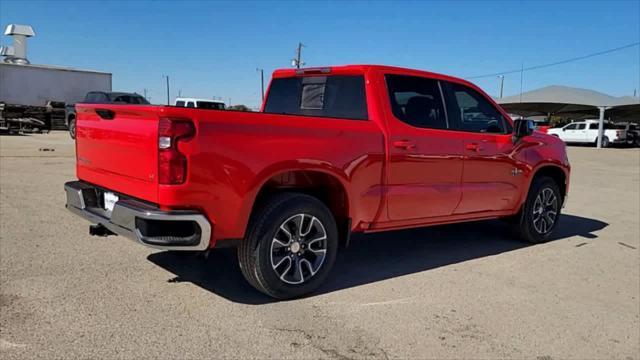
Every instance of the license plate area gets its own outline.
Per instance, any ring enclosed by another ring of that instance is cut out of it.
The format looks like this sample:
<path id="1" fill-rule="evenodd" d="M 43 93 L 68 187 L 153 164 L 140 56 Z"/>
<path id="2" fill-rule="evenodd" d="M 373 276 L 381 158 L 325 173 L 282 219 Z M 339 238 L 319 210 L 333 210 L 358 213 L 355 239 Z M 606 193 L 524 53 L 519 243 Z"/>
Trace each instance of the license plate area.
<path id="1" fill-rule="evenodd" d="M 102 195 L 102 208 L 108 212 L 110 214 L 113 210 L 116 203 L 119 199 L 119 196 L 113 193 L 114 192 L 104 191 Z"/>

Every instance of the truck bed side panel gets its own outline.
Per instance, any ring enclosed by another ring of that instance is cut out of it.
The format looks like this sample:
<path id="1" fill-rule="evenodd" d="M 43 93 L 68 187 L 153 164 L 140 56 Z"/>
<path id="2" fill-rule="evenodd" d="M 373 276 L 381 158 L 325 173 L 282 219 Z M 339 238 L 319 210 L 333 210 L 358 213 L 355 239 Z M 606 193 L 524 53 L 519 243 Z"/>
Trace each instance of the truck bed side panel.
<path id="1" fill-rule="evenodd" d="M 195 121 L 197 133 L 193 140 L 182 144 L 181 151 L 188 154 L 188 179 L 184 185 L 159 187 L 158 203 L 169 208 L 189 206 L 204 210 L 210 220 L 214 222 L 214 237 L 218 239 L 233 238 L 242 238 L 257 194 L 261 187 L 269 178 L 287 171 L 304 170 L 323 172 L 339 180 L 346 190 L 350 204 L 349 212 L 354 228 L 359 223 L 373 221 L 381 201 L 382 172 L 384 157 L 383 136 L 377 124 L 372 121 L 352 120 L 244 112 L 185 109 L 165 107 L 163 116 L 189 118 Z"/>

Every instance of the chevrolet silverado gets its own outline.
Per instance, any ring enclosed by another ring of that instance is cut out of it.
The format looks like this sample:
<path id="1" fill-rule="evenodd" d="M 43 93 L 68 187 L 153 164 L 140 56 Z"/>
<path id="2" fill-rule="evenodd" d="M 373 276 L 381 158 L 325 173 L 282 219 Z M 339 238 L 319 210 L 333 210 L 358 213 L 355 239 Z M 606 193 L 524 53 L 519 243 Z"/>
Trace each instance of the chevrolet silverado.
<path id="1" fill-rule="evenodd" d="M 150 247 L 174 251 L 204 251 L 236 244 L 241 271 L 249 283 L 264 294 L 281 299 L 298 297 L 313 291 L 327 278 L 340 246 L 347 245 L 351 233 L 384 231 L 441 224 L 500 218 L 509 219 L 522 239 L 536 243 L 548 240 L 558 223 L 561 209 L 567 197 L 570 168 L 563 141 L 555 137 L 534 131 L 531 121 L 514 120 L 487 95 L 468 81 L 434 73 L 387 66 L 355 65 L 275 71 L 260 113 L 149 105 L 77 104 L 77 180 L 65 183 L 67 209 L 93 223 L 90 228 L 91 235 L 122 235 Z"/>

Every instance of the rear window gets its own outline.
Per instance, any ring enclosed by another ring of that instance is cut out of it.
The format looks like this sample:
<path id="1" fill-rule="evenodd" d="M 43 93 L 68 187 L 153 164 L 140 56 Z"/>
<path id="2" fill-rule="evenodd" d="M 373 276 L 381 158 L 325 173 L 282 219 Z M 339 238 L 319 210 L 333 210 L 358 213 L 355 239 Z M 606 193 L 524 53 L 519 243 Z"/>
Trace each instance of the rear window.
<path id="1" fill-rule="evenodd" d="M 274 79 L 271 84 L 264 111 L 268 113 L 311 116 L 360 120 L 367 120 L 368 116 L 365 92 L 364 80 L 363 76 L 335 76 L 295 77 Z"/>
<path id="2" fill-rule="evenodd" d="M 197 108 L 206 109 L 220 110 L 224 110 L 224 104 L 222 103 L 215 102 L 197 101 Z"/>

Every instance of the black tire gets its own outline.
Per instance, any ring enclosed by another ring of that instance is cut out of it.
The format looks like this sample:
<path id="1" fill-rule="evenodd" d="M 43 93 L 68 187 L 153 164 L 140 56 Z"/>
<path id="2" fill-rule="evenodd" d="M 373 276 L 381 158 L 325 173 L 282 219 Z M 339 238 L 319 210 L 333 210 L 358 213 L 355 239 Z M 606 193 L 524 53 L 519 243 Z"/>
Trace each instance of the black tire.
<path id="1" fill-rule="evenodd" d="M 338 234 L 335 221 L 329 209 L 316 198 L 301 193 L 282 193 L 269 198 L 253 215 L 245 238 L 238 248 L 238 258 L 243 275 L 252 286 L 267 295 L 277 299 L 287 299 L 299 297 L 312 292 L 318 288 L 327 277 L 335 261 L 338 247 Z M 292 220 L 295 226 L 297 221 L 301 221 L 300 229 L 309 229 L 308 235 L 315 239 L 307 239 L 303 235 L 298 242 L 294 239 L 302 232 L 290 227 Z M 323 252 L 314 243 L 324 246 L 324 257 L 320 261 L 320 255 L 315 254 Z M 297 280 L 298 276 L 303 280 L 299 283 L 292 283 Z M 280 240 L 287 241 L 287 245 L 282 246 Z M 319 232 L 324 232 L 325 240 L 317 241 L 324 236 Z M 300 252 L 293 253 L 294 245 Z M 274 260 L 274 256 L 281 257 L 280 261 Z M 281 231 L 283 226 L 289 231 Z M 279 266 L 274 266 L 274 262 L 278 262 Z M 318 265 L 314 272 L 312 268 Z"/>
<path id="2" fill-rule="evenodd" d="M 540 243 L 548 241 L 553 231 L 556 227 L 560 219 L 562 203 L 562 199 L 558 185 L 551 177 L 542 176 L 534 179 L 528 193 L 527 198 L 519 215 L 519 220 L 515 226 L 516 233 L 522 239 L 532 243 Z M 541 214 L 539 200 L 546 199 L 545 195 L 549 195 L 549 190 L 553 195 L 555 201 L 553 205 L 548 204 L 544 205 Z M 552 225 L 548 225 L 549 219 L 547 216 L 552 214 L 546 212 L 549 210 L 555 211 Z M 539 217 L 543 217 L 544 226 Z"/>
<path id="3" fill-rule="evenodd" d="M 71 118 L 69 121 L 68 130 L 69 128 L 69 133 L 72 139 L 75 139 L 76 137 L 76 120 L 75 118 Z"/>
<path id="4" fill-rule="evenodd" d="M 610 141 L 607 136 L 603 136 L 601 146 L 602 148 L 606 148 L 609 147 L 610 143 Z M 597 148 L 598 139 L 596 138 L 594 142 L 594 144 Z"/>

